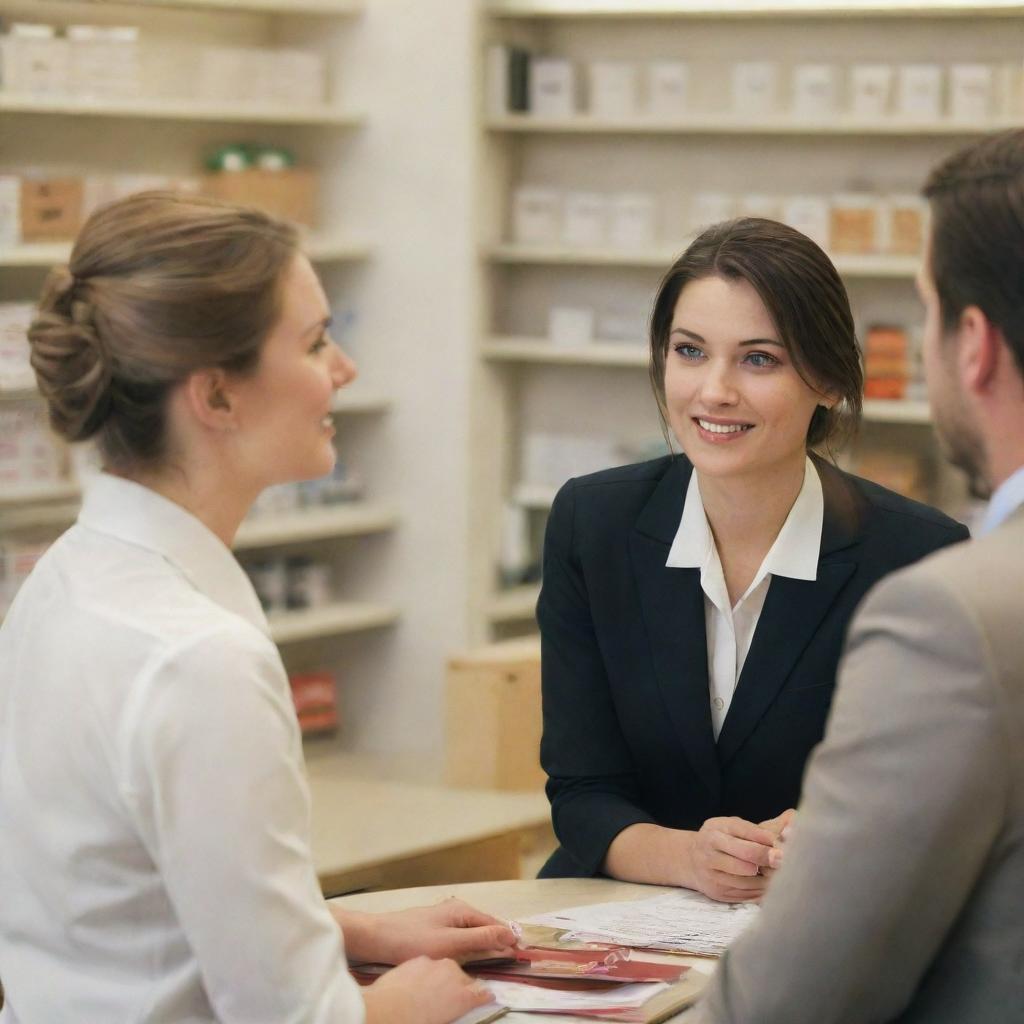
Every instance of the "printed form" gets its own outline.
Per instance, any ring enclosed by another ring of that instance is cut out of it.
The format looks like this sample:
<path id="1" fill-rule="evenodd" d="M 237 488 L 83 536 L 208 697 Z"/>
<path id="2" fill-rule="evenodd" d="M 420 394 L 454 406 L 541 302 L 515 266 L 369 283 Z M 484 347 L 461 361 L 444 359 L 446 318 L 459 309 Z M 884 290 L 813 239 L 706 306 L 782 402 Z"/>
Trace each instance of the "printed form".
<path id="1" fill-rule="evenodd" d="M 605 943 L 707 956 L 719 956 L 756 918 L 760 910 L 755 904 L 730 904 L 718 902 L 696 892 L 682 890 L 645 899 L 594 904 L 545 913 L 524 919 L 523 923 L 546 926 L 567 932 L 563 940 Z"/>

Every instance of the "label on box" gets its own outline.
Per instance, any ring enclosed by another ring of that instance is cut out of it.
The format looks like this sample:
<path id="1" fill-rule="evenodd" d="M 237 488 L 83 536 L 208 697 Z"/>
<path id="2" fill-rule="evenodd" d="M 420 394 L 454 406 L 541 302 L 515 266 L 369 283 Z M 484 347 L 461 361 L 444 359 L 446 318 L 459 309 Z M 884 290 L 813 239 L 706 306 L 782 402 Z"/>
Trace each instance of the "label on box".
<path id="1" fill-rule="evenodd" d="M 636 66 L 628 62 L 614 61 L 594 61 L 589 66 L 589 112 L 593 117 L 612 119 L 626 119 L 636 115 L 638 107 L 638 78 Z"/>
<path id="2" fill-rule="evenodd" d="M 663 60 L 649 62 L 647 70 L 647 112 L 653 116 L 668 119 L 681 116 L 687 107 L 689 86 L 689 65 L 684 61 Z"/>
<path id="3" fill-rule="evenodd" d="M 803 118 L 828 118 L 835 115 L 837 108 L 837 73 L 834 65 L 824 64 L 801 64 L 793 70 L 792 93 L 792 109 L 795 116 Z"/>
<path id="4" fill-rule="evenodd" d="M 563 227 L 563 242 L 568 245 L 589 246 L 599 246 L 605 243 L 607 235 L 608 203 L 607 197 L 598 192 L 567 192 L 565 203 L 565 215 Z"/>
<path id="5" fill-rule="evenodd" d="M 655 203 L 653 197 L 644 193 L 621 193 L 611 196 L 609 206 L 609 241 L 612 246 L 626 248 L 638 248 L 652 245 L 655 238 Z"/>
<path id="6" fill-rule="evenodd" d="M 939 119 L 941 112 L 941 96 L 942 70 L 938 65 L 922 64 L 912 64 L 900 66 L 897 108 L 900 115 L 907 118 L 926 121 Z"/>
<path id="7" fill-rule="evenodd" d="M 557 58 L 537 58 L 531 63 L 529 83 L 530 113 L 538 117 L 567 118 L 575 114 L 575 78 L 573 66 L 569 60 Z"/>
<path id="8" fill-rule="evenodd" d="M 46 179 L 22 178 L 20 193 L 20 211 L 21 237 L 25 242 L 70 240 L 76 236 L 80 227 L 83 202 L 83 181 L 78 178 L 62 178 Z"/>
<path id="9" fill-rule="evenodd" d="M 733 108 L 736 113 L 746 115 L 758 113 L 774 113 L 778 106 L 778 66 L 775 62 L 765 61 L 738 62 L 733 68 Z"/>
<path id="10" fill-rule="evenodd" d="M 513 198 L 513 237 L 516 242 L 527 244 L 545 244 L 557 242 L 560 236 L 561 220 L 561 195 L 556 189 L 524 186 L 516 189 Z"/>
<path id="11" fill-rule="evenodd" d="M 850 102 L 851 112 L 856 118 L 871 119 L 884 116 L 889 113 L 890 97 L 892 86 L 893 70 L 889 65 L 875 64 L 858 64 L 853 67 L 851 73 Z"/>
<path id="12" fill-rule="evenodd" d="M 993 69 L 983 64 L 956 64 L 950 69 L 950 114 L 952 118 L 962 121 L 983 121 L 990 117 L 993 104 Z"/>

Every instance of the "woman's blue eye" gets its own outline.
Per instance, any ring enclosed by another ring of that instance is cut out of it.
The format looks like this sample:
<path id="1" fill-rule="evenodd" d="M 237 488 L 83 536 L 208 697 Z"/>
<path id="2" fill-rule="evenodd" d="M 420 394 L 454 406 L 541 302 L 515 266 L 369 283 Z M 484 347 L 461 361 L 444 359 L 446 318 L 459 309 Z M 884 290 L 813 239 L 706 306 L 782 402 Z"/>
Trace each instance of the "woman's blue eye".
<path id="1" fill-rule="evenodd" d="M 702 356 L 702 352 L 697 346 L 686 343 L 682 343 L 674 346 L 674 351 L 685 359 L 692 360 L 698 359 Z"/>
<path id="2" fill-rule="evenodd" d="M 761 352 L 748 353 L 747 360 L 751 365 L 760 368 L 767 367 L 778 364 L 779 360 L 775 357 L 767 353 Z"/>

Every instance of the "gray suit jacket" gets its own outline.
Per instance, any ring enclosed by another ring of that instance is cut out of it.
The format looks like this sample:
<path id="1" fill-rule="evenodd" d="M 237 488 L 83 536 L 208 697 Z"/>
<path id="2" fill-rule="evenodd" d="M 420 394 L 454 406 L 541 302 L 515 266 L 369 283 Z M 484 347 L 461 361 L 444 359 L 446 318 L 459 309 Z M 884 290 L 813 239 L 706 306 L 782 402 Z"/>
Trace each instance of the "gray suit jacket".
<path id="1" fill-rule="evenodd" d="M 702 1003 L 685 1018 L 689 1024 L 837 1024 L 898 1021 L 902 1024 L 996 1024 L 1024 1020 L 1024 509 L 988 537 L 951 547 L 886 579 L 870 594 L 852 625 L 826 735 L 810 760 L 798 819 L 779 874 L 772 883 L 759 920 L 726 954 Z"/>

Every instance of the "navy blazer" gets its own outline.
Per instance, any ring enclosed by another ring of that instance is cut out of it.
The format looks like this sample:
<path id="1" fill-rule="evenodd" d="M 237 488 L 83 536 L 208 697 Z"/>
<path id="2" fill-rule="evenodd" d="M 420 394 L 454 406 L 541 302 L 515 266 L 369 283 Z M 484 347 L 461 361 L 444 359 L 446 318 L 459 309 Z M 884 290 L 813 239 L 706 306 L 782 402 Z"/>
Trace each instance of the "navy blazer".
<path id="1" fill-rule="evenodd" d="M 561 845 L 542 870 L 541 877 L 585 877 L 600 873 L 609 844 L 623 828 L 642 822 L 695 831 L 711 816 L 735 815 L 758 823 L 798 803 L 805 761 L 823 734 L 847 624 L 865 593 L 882 577 L 968 535 L 966 528 L 938 511 L 846 473 L 815 456 L 824 496 L 824 521 L 816 581 L 773 577 L 746 661 L 716 744 L 711 721 L 704 606 L 699 569 L 667 568 L 666 559 L 679 526 L 692 466 L 684 456 L 668 456 L 571 480 L 557 493 L 545 536 L 542 588 L 537 608 L 542 644 L 543 735 L 541 749 L 555 831 Z"/>

